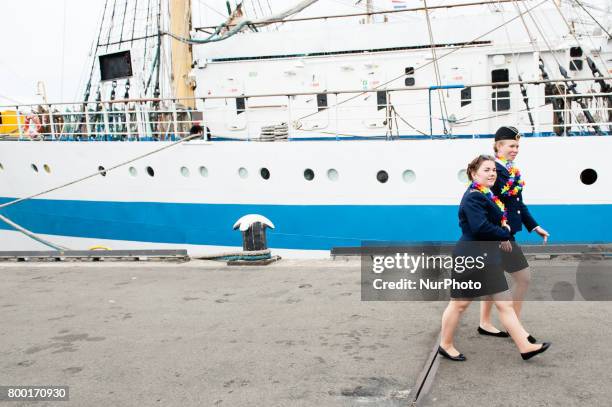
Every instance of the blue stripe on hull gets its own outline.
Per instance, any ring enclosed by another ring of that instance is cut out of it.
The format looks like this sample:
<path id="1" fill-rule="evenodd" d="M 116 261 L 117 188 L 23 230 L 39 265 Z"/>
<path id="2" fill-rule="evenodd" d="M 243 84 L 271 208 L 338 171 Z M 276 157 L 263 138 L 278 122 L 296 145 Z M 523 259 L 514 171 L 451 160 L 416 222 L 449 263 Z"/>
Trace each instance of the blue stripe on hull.
<path id="1" fill-rule="evenodd" d="M 165 243 L 207 245 L 241 246 L 241 234 L 231 229 L 236 220 L 245 214 L 254 213 L 264 215 L 274 223 L 277 228 L 268 232 L 269 247 L 295 249 L 326 249 L 343 246 L 359 246 L 362 241 L 455 241 L 460 235 L 457 218 L 457 205 L 311 205 L 307 206 L 291 205 L 190 204 L 182 203 L 112 202 L 35 199 L 23 202 L 0 211 L 17 223 L 37 233 L 80 237 Z M 530 205 L 531 213 L 551 234 L 551 242 L 560 243 L 579 242 L 583 243 L 612 242 L 612 229 L 609 221 L 612 205 Z M 539 242 L 538 235 L 521 232 L 517 237 L 520 242 Z M 0 229 L 11 228 L 0 222 Z M 0 198 L 0 202 L 8 202 L 10 198 Z"/>

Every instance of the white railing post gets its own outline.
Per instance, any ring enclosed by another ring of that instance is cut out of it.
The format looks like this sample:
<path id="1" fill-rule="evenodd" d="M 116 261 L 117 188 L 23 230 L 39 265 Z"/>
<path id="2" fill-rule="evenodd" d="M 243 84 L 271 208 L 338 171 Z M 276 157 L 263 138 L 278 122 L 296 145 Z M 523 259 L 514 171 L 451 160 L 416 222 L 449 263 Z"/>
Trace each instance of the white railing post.
<path id="1" fill-rule="evenodd" d="M 177 133 L 179 133 L 178 129 L 177 104 L 176 100 L 173 100 L 173 109 L 172 114 L 173 118 L 174 134 L 175 138 L 178 136 L 180 138 L 182 137 Z"/>

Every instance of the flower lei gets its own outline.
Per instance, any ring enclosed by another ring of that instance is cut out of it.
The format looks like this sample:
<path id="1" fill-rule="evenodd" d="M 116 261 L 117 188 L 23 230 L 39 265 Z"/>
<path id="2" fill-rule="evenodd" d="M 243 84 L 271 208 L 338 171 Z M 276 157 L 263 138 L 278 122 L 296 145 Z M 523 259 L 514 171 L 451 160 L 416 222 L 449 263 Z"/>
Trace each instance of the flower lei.
<path id="1" fill-rule="evenodd" d="M 490 189 L 474 181 L 471 185 L 470 188 L 474 189 L 480 192 L 485 195 L 495 203 L 498 207 L 502 213 L 501 225 L 504 226 L 507 224 L 507 211 L 504 204 L 497 196 L 492 193 Z"/>
<path id="2" fill-rule="evenodd" d="M 508 171 L 510 175 L 508 180 L 501 190 L 500 195 L 505 196 L 515 196 L 523 189 L 525 185 L 525 181 L 521 179 L 521 175 L 519 170 L 512 162 L 505 160 L 505 158 L 501 156 L 497 156 L 497 159 L 505 166 Z"/>

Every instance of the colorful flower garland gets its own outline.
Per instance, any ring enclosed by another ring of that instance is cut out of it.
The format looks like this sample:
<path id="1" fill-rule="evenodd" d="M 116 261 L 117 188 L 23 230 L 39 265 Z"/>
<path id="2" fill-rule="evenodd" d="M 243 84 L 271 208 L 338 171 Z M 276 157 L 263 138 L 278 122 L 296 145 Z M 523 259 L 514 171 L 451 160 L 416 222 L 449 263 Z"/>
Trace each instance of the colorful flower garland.
<path id="1" fill-rule="evenodd" d="M 492 193 L 490 189 L 474 181 L 471 185 L 470 188 L 474 189 L 484 194 L 496 204 L 502 213 L 501 225 L 504 226 L 507 224 L 507 211 L 504 204 L 497 196 Z"/>
<path id="2" fill-rule="evenodd" d="M 525 185 L 525 181 L 521 179 L 521 175 L 519 170 L 512 162 L 505 160 L 505 158 L 501 156 L 497 156 L 497 159 L 502 162 L 508 171 L 510 175 L 508 180 L 501 190 L 500 195 L 505 196 L 515 196 L 523 189 Z"/>

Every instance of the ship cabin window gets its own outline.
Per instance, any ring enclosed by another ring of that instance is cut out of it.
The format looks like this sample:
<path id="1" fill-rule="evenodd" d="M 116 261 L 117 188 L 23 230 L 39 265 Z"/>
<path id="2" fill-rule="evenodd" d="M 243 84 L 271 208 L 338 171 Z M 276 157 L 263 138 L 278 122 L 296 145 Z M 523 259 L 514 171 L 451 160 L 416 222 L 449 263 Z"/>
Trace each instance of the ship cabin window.
<path id="1" fill-rule="evenodd" d="M 304 177 L 307 181 L 311 181 L 314 179 L 315 175 L 313 170 L 311 169 L 307 169 L 305 170 L 304 171 Z"/>
<path id="2" fill-rule="evenodd" d="M 495 85 L 495 83 L 502 83 L 509 82 L 509 69 L 496 69 L 491 71 L 491 78 L 492 86 L 494 90 L 491 97 L 492 103 L 492 110 L 496 112 L 499 111 L 506 111 L 510 110 L 510 93 L 508 84 L 500 85 Z"/>
<path id="3" fill-rule="evenodd" d="M 583 68 L 583 61 L 580 59 L 572 59 L 574 60 L 570 60 L 569 69 L 572 71 L 581 71 Z"/>
<path id="4" fill-rule="evenodd" d="M 243 97 L 239 97 L 241 98 L 236 98 L 236 107 L 237 113 L 238 115 L 246 111 L 246 99 Z"/>
<path id="5" fill-rule="evenodd" d="M 154 177 L 155 173 L 153 168 L 149 166 L 147 166 L 146 169 L 147 174 L 151 177 Z"/>
<path id="6" fill-rule="evenodd" d="M 471 103 L 472 101 L 472 96 L 471 87 L 467 87 L 461 90 L 461 107 L 465 106 Z"/>
<path id="7" fill-rule="evenodd" d="M 415 73 L 414 67 L 406 67 L 405 70 L 405 75 L 407 76 L 405 79 L 405 86 L 414 86 L 415 84 L 414 71 Z"/>
<path id="8" fill-rule="evenodd" d="M 322 94 L 317 94 L 317 105 L 318 111 L 320 111 L 325 110 L 328 106 L 327 94 L 321 93 Z"/>
<path id="9" fill-rule="evenodd" d="M 388 181 L 389 177 L 388 173 L 384 170 L 380 170 L 377 174 L 376 176 L 377 180 L 381 183 L 385 183 Z"/>
<path id="10" fill-rule="evenodd" d="M 587 185 L 591 185 L 595 183 L 597 179 L 598 176 L 596 171 L 590 168 L 583 170 L 580 175 L 580 179 L 583 184 Z"/>
<path id="11" fill-rule="evenodd" d="M 261 176 L 264 180 L 268 180 L 270 177 L 270 171 L 266 168 L 261 168 L 260 170 L 260 174 Z"/>
<path id="12" fill-rule="evenodd" d="M 571 47 L 570 50 L 570 57 L 573 58 L 579 58 L 583 56 L 583 52 L 581 48 L 582 47 Z"/>
<path id="13" fill-rule="evenodd" d="M 386 108 L 387 106 L 387 95 L 386 91 L 377 91 L 377 110 L 381 110 Z"/>
<path id="14" fill-rule="evenodd" d="M 509 70 L 507 69 L 496 69 L 491 71 L 491 83 L 505 82 L 509 82 Z M 501 88 L 506 87 L 509 85 L 493 85 L 494 88 Z"/>
<path id="15" fill-rule="evenodd" d="M 506 111 L 510 110 L 510 92 L 506 90 L 500 91 L 493 92 L 491 97 L 492 99 L 492 111 Z"/>

